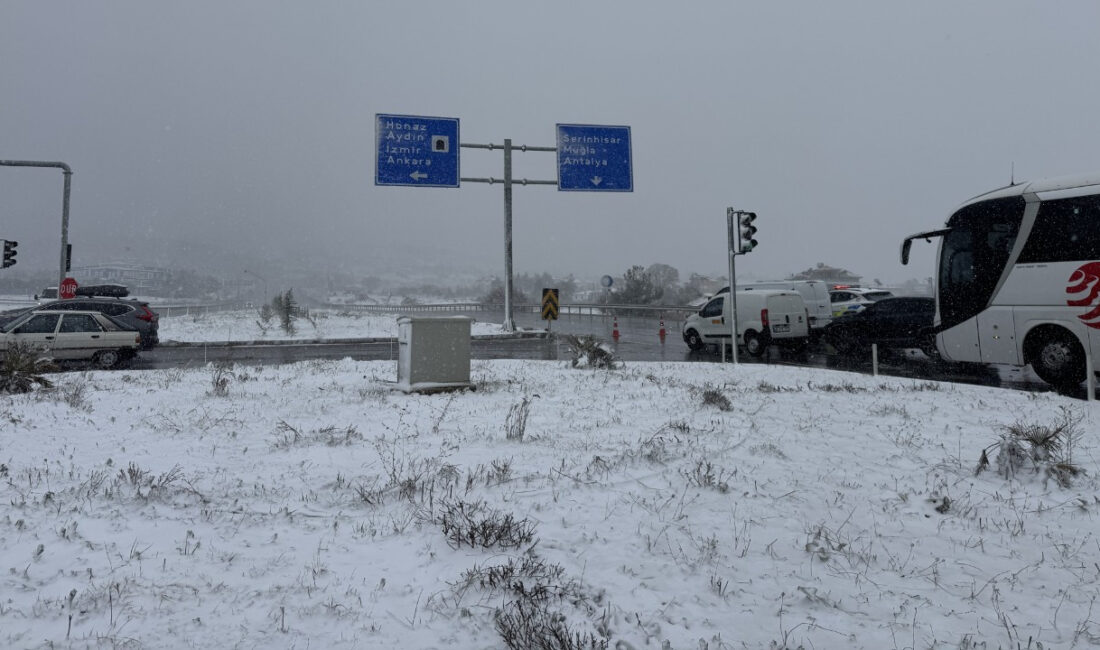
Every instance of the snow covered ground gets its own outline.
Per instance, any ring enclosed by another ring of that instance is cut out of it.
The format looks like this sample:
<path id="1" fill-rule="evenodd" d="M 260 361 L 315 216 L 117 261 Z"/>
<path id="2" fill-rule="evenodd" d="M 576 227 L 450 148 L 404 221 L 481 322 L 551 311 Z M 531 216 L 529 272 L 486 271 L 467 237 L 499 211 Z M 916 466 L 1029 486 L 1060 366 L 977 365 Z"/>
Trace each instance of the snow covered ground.
<path id="1" fill-rule="evenodd" d="M 475 391 L 424 395 L 395 392 L 396 363 L 343 360 L 273 366 L 52 374 L 56 388 L 0 398 L 0 648 L 465 648 L 532 647 L 532 637 L 557 634 L 619 649 L 817 648 L 1070 648 L 1100 644 L 1100 491 L 1094 406 L 1060 396 L 798 368 L 677 363 L 633 363 L 614 371 L 575 369 L 559 361 L 473 361 Z M 1070 436 L 1035 462 L 1028 441 L 989 448 L 1015 430 L 1036 435 L 1067 422 Z M 974 472 L 987 447 L 990 468 Z"/>
<path id="2" fill-rule="evenodd" d="M 172 316 L 160 319 L 158 332 L 160 341 L 205 342 L 268 340 L 356 338 L 396 337 L 398 332 L 397 320 L 400 307 L 395 307 L 392 314 L 368 313 L 334 309 L 311 309 L 309 318 L 295 319 L 295 333 L 289 334 L 280 327 L 277 317 L 265 324 L 259 318 L 257 310 L 232 311 Z M 475 322 L 471 326 L 472 335 L 499 334 L 502 330 L 500 323 Z M 442 316 L 447 314 L 425 314 Z"/>
<path id="3" fill-rule="evenodd" d="M 402 308 L 395 304 L 392 313 L 369 313 L 337 308 L 310 309 L 308 318 L 298 318 L 295 322 L 295 332 L 290 334 L 281 329 L 277 317 L 266 323 L 261 322 L 258 309 L 207 312 L 162 316 L 159 323 L 159 337 L 161 342 L 206 342 L 315 339 L 397 337 L 397 320 Z M 16 296 L 0 296 L 0 311 L 33 307 L 35 303 Z M 472 323 L 471 334 L 476 335 L 500 334 L 502 330 L 500 323 L 476 321 Z M 425 316 L 444 316 L 448 314 L 432 312 Z"/>

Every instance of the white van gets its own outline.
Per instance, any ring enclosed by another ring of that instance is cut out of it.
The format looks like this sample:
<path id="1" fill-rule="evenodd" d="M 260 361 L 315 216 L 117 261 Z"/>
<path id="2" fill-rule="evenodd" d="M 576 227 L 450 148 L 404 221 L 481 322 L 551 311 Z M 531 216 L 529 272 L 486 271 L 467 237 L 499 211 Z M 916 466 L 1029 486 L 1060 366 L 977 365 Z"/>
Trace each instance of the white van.
<path id="1" fill-rule="evenodd" d="M 810 332 L 812 337 L 818 336 L 828 324 L 832 322 L 834 316 L 829 287 L 825 282 L 818 280 L 783 280 L 779 281 L 755 281 L 737 284 L 738 291 L 755 290 L 771 290 L 796 291 L 802 296 L 808 312 Z M 728 293 L 729 287 L 725 286 L 715 294 Z"/>
<path id="2" fill-rule="evenodd" d="M 752 356 L 762 356 L 769 345 L 774 344 L 792 348 L 801 348 L 807 344 L 809 335 L 809 317 L 805 303 L 801 295 L 793 291 L 752 290 L 737 291 L 738 333 L 738 344 L 746 349 Z M 691 349 L 698 350 L 710 345 L 728 345 L 731 337 L 730 312 L 731 308 L 728 291 L 711 299 L 695 314 L 690 315 L 685 321 L 682 332 L 684 340 Z"/>

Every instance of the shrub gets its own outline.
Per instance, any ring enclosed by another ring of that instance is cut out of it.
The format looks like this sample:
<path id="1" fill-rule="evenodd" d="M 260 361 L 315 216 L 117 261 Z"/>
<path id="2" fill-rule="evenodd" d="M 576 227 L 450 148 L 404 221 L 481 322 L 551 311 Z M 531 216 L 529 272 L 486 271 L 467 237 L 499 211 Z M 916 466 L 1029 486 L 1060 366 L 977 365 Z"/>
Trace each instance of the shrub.
<path id="1" fill-rule="evenodd" d="M 41 375 L 57 368 L 50 359 L 40 357 L 40 355 L 27 344 L 18 343 L 7 347 L 0 358 L 0 393 L 26 393 L 32 391 L 35 385 L 44 388 L 49 388 L 53 385 L 51 381 Z"/>
<path id="2" fill-rule="evenodd" d="M 229 393 L 229 383 L 237 377 L 233 372 L 233 364 L 230 362 L 217 362 L 212 364 L 211 375 L 211 395 L 218 397 L 226 397 Z"/>
<path id="3" fill-rule="evenodd" d="M 452 501 L 444 505 L 440 520 L 443 532 L 452 548 L 458 548 L 464 545 L 472 547 L 493 548 L 516 548 L 531 543 L 534 538 L 535 523 L 526 518 L 517 520 L 513 515 L 488 508 L 483 501 L 474 502 Z"/>
<path id="4" fill-rule="evenodd" d="M 732 404 L 728 397 L 719 390 L 714 388 L 707 388 L 703 390 L 702 397 L 703 404 L 706 406 L 714 406 L 723 411 L 730 411 L 732 408 Z"/>
<path id="5" fill-rule="evenodd" d="M 548 563 L 532 554 L 525 554 L 521 559 L 509 558 L 504 564 L 476 566 L 464 572 L 460 581 L 452 587 L 462 591 L 474 586 L 493 594 L 540 603 L 568 599 L 574 601 L 583 601 L 585 597 L 576 581 L 565 577 L 565 569 L 558 563 Z"/>
<path id="6" fill-rule="evenodd" d="M 513 404 L 506 419 L 505 428 L 506 439 L 522 442 L 525 436 L 526 426 L 531 403 L 531 399 L 525 396 L 519 404 Z"/>
<path id="7" fill-rule="evenodd" d="M 571 349 L 573 357 L 571 365 L 575 368 L 582 367 L 611 370 L 621 367 L 621 363 L 609 347 L 598 338 L 593 336 L 579 336 L 566 334 L 562 336 Z"/>
<path id="8" fill-rule="evenodd" d="M 999 441 L 982 450 L 975 473 L 979 474 L 990 466 L 989 454 L 995 450 L 998 472 L 1006 479 L 1014 478 L 1019 472 L 1029 467 L 1036 473 L 1043 472 L 1063 487 L 1069 487 L 1073 478 L 1085 472 L 1073 460 L 1073 449 L 1080 436 L 1079 425 L 1083 417 L 1064 409 L 1061 418 L 1051 426 L 1018 422 L 1003 428 Z"/>
<path id="9" fill-rule="evenodd" d="M 270 327 L 272 318 L 274 317 L 274 312 L 271 304 L 266 303 L 261 306 L 258 314 L 259 318 L 257 322 L 262 334 L 266 335 L 267 332 Z"/>
<path id="10" fill-rule="evenodd" d="M 679 473 L 687 479 L 689 484 L 695 487 L 713 489 L 723 493 L 728 492 L 729 488 L 728 480 L 736 474 L 736 470 L 731 473 L 721 467 L 717 467 L 707 460 L 699 459 L 691 469 L 684 469 Z"/>
<path id="11" fill-rule="evenodd" d="M 494 616 L 496 628 L 507 648 L 514 650 L 607 650 L 608 640 L 597 638 L 590 633 L 583 633 L 570 628 L 564 614 L 521 599 L 509 603 L 496 611 Z"/>

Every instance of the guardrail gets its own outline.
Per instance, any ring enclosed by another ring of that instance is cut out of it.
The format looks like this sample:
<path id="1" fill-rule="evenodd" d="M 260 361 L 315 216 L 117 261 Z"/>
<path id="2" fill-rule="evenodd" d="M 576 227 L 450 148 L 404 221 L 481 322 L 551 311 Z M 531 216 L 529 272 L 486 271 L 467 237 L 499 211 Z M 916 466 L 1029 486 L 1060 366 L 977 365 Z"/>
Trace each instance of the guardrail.
<path id="1" fill-rule="evenodd" d="M 579 315 L 592 317 L 649 318 L 666 318 L 670 320 L 681 320 L 688 315 L 696 312 L 698 308 L 686 306 L 653 306 L 577 303 L 560 305 L 559 311 L 560 315 Z M 374 305 L 351 304 L 345 305 L 318 305 L 315 309 L 372 313 L 422 313 L 445 312 L 451 313 L 468 312 L 504 312 L 503 304 L 467 303 L 438 303 L 434 304 L 408 304 Z M 241 301 L 193 305 L 164 305 L 151 303 L 151 307 L 163 317 L 193 315 L 253 308 L 258 309 L 254 304 Z M 540 313 L 541 304 L 519 304 L 512 307 L 514 311 L 528 313 Z"/>
<path id="2" fill-rule="evenodd" d="M 226 311 L 233 311 L 252 308 L 253 304 L 243 301 L 232 301 L 202 304 L 160 304 L 150 301 L 150 306 L 161 317 L 167 317 L 191 315 L 198 315 Z"/>
<path id="3" fill-rule="evenodd" d="M 598 316 L 622 316 L 658 317 L 670 315 L 680 317 L 698 312 L 698 307 L 682 306 L 651 306 L 615 304 L 564 303 L 560 305 L 559 313 Z M 327 305 L 326 309 L 383 313 L 408 312 L 433 312 L 437 311 L 452 312 L 479 311 L 502 312 L 504 308 L 502 304 L 466 303 L 449 303 L 443 304 L 377 305 Z M 515 304 L 512 310 L 522 312 L 537 313 L 541 311 L 541 304 Z"/>

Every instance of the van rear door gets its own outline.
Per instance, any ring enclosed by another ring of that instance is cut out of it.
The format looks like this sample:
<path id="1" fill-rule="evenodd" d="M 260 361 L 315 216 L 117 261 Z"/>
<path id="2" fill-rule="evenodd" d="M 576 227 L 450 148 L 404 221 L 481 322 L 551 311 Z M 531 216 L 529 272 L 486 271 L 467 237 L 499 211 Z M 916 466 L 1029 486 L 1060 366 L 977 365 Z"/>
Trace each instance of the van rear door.
<path id="1" fill-rule="evenodd" d="M 768 313 L 769 331 L 773 339 L 808 337 L 808 318 L 805 303 L 800 294 L 794 293 L 771 294 L 766 301 Z"/>

